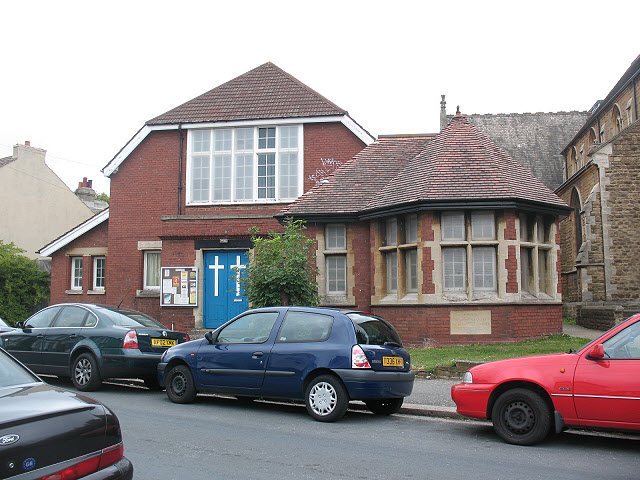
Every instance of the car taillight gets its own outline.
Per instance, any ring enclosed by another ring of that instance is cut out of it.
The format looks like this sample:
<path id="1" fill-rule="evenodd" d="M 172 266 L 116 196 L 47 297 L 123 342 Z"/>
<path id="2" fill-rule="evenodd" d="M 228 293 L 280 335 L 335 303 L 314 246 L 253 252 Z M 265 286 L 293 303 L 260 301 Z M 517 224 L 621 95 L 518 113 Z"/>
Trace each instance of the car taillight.
<path id="1" fill-rule="evenodd" d="M 114 464 L 123 458 L 123 444 L 121 443 L 116 445 L 102 450 L 101 454 L 83 461 L 47 476 L 41 478 L 38 480 L 73 480 L 81 478 Z"/>
<path id="2" fill-rule="evenodd" d="M 185 340 L 186 342 L 190 341 L 190 337 L 189 334 L 186 334 L 185 336 Z"/>
<path id="3" fill-rule="evenodd" d="M 136 331 L 132 330 L 125 335 L 123 343 L 123 348 L 139 349 L 139 345 Z"/>
<path id="4" fill-rule="evenodd" d="M 352 348 L 352 353 L 351 358 L 352 368 L 365 369 L 371 368 L 370 364 L 362 348 L 358 345 L 354 345 Z"/>

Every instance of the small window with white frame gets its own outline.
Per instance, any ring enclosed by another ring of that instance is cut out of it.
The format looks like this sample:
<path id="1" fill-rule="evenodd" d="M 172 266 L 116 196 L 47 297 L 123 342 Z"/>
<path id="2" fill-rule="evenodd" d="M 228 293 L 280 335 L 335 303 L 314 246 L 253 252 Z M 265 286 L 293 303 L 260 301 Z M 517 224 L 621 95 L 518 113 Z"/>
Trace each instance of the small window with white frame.
<path id="1" fill-rule="evenodd" d="M 71 257 L 71 290 L 82 290 L 83 286 L 82 284 L 83 274 L 83 257 Z"/>
<path id="2" fill-rule="evenodd" d="M 328 295 L 334 295 L 345 296 L 347 293 L 347 258 L 346 227 L 344 224 L 328 224 L 325 228 L 325 253 L 326 287 Z"/>
<path id="3" fill-rule="evenodd" d="M 144 250 L 143 285 L 144 290 L 160 290 L 160 278 L 161 256 L 161 250 Z"/>
<path id="4" fill-rule="evenodd" d="M 106 257 L 102 256 L 93 257 L 93 290 L 105 290 L 105 275 Z"/>

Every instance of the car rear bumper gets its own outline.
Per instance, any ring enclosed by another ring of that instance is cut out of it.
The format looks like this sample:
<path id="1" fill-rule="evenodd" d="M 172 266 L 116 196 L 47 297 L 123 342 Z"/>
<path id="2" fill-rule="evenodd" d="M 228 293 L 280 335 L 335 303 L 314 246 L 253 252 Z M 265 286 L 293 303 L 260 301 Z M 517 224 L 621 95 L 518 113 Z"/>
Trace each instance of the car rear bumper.
<path id="1" fill-rule="evenodd" d="M 109 354 L 104 354 L 102 360 L 102 367 L 101 372 L 103 377 L 138 378 L 148 376 L 155 376 L 157 367 L 162 355 L 160 354 L 144 354 L 137 352 L 123 355 Z"/>
<path id="2" fill-rule="evenodd" d="M 341 379 L 345 385 L 352 400 L 405 397 L 410 395 L 412 391 L 415 375 L 413 371 L 403 372 L 383 372 L 371 370 L 341 369 L 335 370 L 335 372 Z"/>
<path id="3" fill-rule="evenodd" d="M 114 464 L 87 476 L 81 477 L 84 480 L 131 480 L 133 477 L 133 467 L 131 462 L 125 457 Z"/>

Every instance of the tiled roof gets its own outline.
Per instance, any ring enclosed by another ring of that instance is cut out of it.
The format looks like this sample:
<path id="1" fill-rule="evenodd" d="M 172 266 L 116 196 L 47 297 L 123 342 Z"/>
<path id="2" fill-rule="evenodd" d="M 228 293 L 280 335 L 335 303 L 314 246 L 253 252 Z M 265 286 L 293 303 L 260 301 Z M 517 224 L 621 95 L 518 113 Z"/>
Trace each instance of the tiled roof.
<path id="1" fill-rule="evenodd" d="M 6 157 L 4 158 L 0 158 L 0 167 L 2 167 L 12 162 L 17 159 L 14 157 Z"/>
<path id="2" fill-rule="evenodd" d="M 407 166 L 408 162 L 423 150 L 425 146 L 433 137 L 429 136 L 390 136 L 380 138 L 360 152 L 352 159 L 326 179 L 318 184 L 283 211 L 282 214 L 307 214 L 352 215 L 364 210 L 377 193 L 381 191 L 397 173 Z"/>
<path id="3" fill-rule="evenodd" d="M 152 125 L 262 119 L 289 118 L 320 116 L 346 115 L 347 112 L 325 98 L 272 63 L 268 62 L 213 89 L 171 110 L 146 122 L 147 125 Z"/>
<path id="4" fill-rule="evenodd" d="M 563 183 L 563 158 L 561 154 L 563 149 L 585 123 L 590 116 L 588 112 L 570 112 L 505 114 L 487 115 L 466 115 L 467 119 L 476 126 L 494 142 L 550 188 L 554 189 Z"/>
<path id="5" fill-rule="evenodd" d="M 459 115 L 439 134 L 434 137 L 418 137 L 384 138 L 366 148 L 324 183 L 315 187 L 283 211 L 280 215 L 336 215 L 349 213 L 363 215 L 396 209 L 407 205 L 495 203 L 511 204 L 521 202 L 541 204 L 554 210 L 566 210 L 566 204 L 547 187 L 498 146 L 463 116 Z"/>

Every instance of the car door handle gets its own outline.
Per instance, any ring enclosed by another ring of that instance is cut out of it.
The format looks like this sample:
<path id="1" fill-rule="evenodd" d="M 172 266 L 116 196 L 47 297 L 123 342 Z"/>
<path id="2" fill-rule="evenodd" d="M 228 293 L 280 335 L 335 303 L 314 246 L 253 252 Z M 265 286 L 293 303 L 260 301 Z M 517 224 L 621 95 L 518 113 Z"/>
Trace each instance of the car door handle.
<path id="1" fill-rule="evenodd" d="M 253 353 L 253 357 L 261 357 L 265 354 L 262 352 L 258 351 Z"/>

